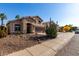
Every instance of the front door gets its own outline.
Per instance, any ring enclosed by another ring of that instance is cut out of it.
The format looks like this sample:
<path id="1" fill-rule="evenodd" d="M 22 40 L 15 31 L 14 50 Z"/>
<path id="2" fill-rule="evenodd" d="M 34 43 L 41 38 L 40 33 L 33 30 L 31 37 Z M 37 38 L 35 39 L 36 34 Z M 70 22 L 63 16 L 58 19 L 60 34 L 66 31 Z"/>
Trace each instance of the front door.
<path id="1" fill-rule="evenodd" d="M 32 33 L 32 24 L 28 23 L 27 24 L 27 33 Z"/>

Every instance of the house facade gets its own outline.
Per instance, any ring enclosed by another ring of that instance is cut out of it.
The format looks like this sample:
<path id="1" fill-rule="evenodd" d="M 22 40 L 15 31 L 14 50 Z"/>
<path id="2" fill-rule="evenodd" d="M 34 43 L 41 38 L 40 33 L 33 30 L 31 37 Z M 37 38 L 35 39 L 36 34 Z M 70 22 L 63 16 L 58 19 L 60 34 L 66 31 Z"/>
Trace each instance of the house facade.
<path id="1" fill-rule="evenodd" d="M 23 34 L 28 33 L 43 33 L 45 29 L 45 27 L 42 23 L 43 20 L 38 16 L 25 16 L 27 17 L 22 17 L 22 18 L 11 21 L 8 22 L 6 26 L 7 26 L 8 30 L 8 31 L 10 34 L 17 33 L 25 33 Z"/>

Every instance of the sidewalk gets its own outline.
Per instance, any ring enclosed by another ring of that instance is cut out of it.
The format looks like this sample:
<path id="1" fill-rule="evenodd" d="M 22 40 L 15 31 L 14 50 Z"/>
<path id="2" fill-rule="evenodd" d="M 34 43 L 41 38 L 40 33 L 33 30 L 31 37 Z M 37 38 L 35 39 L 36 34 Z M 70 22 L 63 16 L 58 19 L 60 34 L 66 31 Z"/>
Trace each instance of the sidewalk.
<path id="1" fill-rule="evenodd" d="M 54 56 L 79 56 L 79 34 L 75 34 L 69 43 L 62 49 Z"/>
<path id="2" fill-rule="evenodd" d="M 14 53 L 7 55 L 10 56 L 53 56 L 61 49 L 69 42 L 74 35 L 74 33 L 59 33 L 57 37 L 57 38 L 43 42 L 43 43 L 33 46 L 29 48 L 26 48 L 26 49 L 15 52 L 12 52 Z"/>

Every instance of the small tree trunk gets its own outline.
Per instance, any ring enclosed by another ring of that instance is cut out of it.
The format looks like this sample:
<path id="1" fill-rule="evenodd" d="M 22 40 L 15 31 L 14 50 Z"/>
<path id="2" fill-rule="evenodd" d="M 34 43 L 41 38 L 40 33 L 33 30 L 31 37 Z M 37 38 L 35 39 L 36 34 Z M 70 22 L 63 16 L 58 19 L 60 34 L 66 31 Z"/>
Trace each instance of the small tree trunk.
<path id="1" fill-rule="evenodd" d="M 3 20 L 1 20 L 1 30 L 3 30 Z"/>
<path id="2" fill-rule="evenodd" d="M 3 26 L 3 20 L 1 20 L 1 26 Z"/>

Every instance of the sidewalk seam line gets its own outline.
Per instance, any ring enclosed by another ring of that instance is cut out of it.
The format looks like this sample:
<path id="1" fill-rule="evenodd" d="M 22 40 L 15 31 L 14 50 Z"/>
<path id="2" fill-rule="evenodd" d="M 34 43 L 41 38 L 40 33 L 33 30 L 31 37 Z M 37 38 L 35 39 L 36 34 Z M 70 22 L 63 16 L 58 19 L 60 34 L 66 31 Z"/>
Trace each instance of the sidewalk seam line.
<path id="1" fill-rule="evenodd" d="M 53 49 L 43 44 L 42 45 L 44 46 L 51 49 L 56 52 L 58 52 Z"/>
<path id="2" fill-rule="evenodd" d="M 32 55 L 33 57 L 33 54 L 27 49 L 26 49 L 28 53 Z"/>

